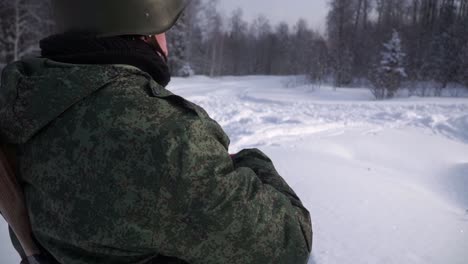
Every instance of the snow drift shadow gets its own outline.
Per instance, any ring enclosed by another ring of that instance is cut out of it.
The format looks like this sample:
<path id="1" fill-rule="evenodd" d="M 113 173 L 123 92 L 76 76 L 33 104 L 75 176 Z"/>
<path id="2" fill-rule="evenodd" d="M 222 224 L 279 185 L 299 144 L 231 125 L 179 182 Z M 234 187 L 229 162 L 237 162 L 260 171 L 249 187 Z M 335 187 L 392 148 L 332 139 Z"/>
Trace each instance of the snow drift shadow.
<path id="1" fill-rule="evenodd" d="M 308 264 L 318 264 L 315 259 L 314 255 L 312 255 L 309 260 Z"/>
<path id="2" fill-rule="evenodd" d="M 448 122 L 435 125 L 435 129 L 442 134 L 448 137 L 454 139 L 462 141 L 460 142 L 468 143 L 468 115 L 464 115 L 464 116 L 459 117 L 448 120 Z"/>
<path id="3" fill-rule="evenodd" d="M 450 199 L 456 202 L 468 210 L 468 163 L 462 163 L 464 164 L 459 164 L 450 169 L 444 177 L 444 185 L 446 186 L 448 195 Z"/>

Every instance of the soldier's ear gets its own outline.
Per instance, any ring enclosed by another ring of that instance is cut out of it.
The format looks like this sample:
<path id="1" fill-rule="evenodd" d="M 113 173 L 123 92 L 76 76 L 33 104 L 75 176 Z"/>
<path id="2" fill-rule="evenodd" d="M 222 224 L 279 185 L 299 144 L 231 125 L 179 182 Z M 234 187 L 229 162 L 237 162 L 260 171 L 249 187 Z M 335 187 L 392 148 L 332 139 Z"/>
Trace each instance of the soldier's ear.
<path id="1" fill-rule="evenodd" d="M 156 40 L 164 53 L 167 58 L 169 54 L 167 43 L 166 34 L 164 33 L 154 36 L 156 37 Z"/>
<path id="2" fill-rule="evenodd" d="M 146 42 L 150 44 L 155 48 L 157 53 L 167 62 L 168 55 L 169 55 L 166 37 L 166 33 L 160 33 L 162 34 L 146 36 L 142 36 L 142 39 Z"/>

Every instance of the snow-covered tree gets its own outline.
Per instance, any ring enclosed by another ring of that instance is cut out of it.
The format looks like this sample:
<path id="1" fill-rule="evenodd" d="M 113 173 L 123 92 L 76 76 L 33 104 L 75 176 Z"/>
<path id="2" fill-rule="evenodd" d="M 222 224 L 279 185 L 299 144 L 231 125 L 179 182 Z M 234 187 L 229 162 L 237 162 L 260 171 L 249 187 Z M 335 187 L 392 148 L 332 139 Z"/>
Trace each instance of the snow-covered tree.
<path id="1" fill-rule="evenodd" d="M 184 77 L 189 77 L 194 75 L 195 74 L 192 68 L 189 63 L 187 63 L 181 67 L 177 73 L 177 76 Z"/>
<path id="2" fill-rule="evenodd" d="M 188 17 L 187 13 L 184 13 L 179 19 L 175 26 L 167 32 L 168 46 L 170 54 L 169 59 L 169 65 L 173 75 L 181 76 L 186 77 L 186 73 L 193 71 L 188 60 L 188 54 L 190 42 L 190 28 L 187 22 Z"/>
<path id="3" fill-rule="evenodd" d="M 380 62 L 374 73 L 373 83 L 374 85 L 372 91 L 377 99 L 392 98 L 400 88 L 402 80 L 407 77 L 406 71 L 404 65 L 405 54 L 402 50 L 402 46 L 400 36 L 398 32 L 394 29 L 391 39 L 386 43 L 384 43 Z"/>
<path id="4" fill-rule="evenodd" d="M 25 56 L 39 52 L 38 43 L 40 39 L 44 37 L 52 31 L 53 24 L 50 13 L 50 0 L 0 0 L 0 63 L 9 63 L 13 61 L 18 60 Z"/>

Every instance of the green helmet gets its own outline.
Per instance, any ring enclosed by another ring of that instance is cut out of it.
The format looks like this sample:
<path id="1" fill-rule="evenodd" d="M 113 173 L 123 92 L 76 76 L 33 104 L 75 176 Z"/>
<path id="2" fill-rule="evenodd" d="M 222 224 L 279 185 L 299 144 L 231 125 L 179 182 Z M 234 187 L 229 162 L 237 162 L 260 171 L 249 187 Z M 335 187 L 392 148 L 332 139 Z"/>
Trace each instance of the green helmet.
<path id="1" fill-rule="evenodd" d="M 165 32 L 175 24 L 188 2 L 188 0 L 52 0 L 53 4 L 57 23 L 62 31 L 84 31 L 94 33 L 99 36 L 138 35 L 153 35 Z"/>

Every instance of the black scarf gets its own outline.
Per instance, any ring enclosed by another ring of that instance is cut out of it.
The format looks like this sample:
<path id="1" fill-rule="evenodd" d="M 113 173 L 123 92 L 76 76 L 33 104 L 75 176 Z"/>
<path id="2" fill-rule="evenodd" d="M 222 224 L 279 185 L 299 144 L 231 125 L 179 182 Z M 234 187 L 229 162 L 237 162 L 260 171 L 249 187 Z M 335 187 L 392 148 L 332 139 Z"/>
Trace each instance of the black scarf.
<path id="1" fill-rule="evenodd" d="M 40 45 L 42 57 L 60 62 L 76 64 L 123 64 L 135 66 L 141 70 L 147 72 L 159 85 L 166 86 L 170 80 L 170 72 L 165 59 L 159 55 L 157 51 L 162 53 L 158 44 L 150 44 L 136 37 L 128 36 L 123 36 L 99 38 L 89 34 L 75 33 L 64 33 L 66 34 L 53 35 L 40 41 Z"/>

